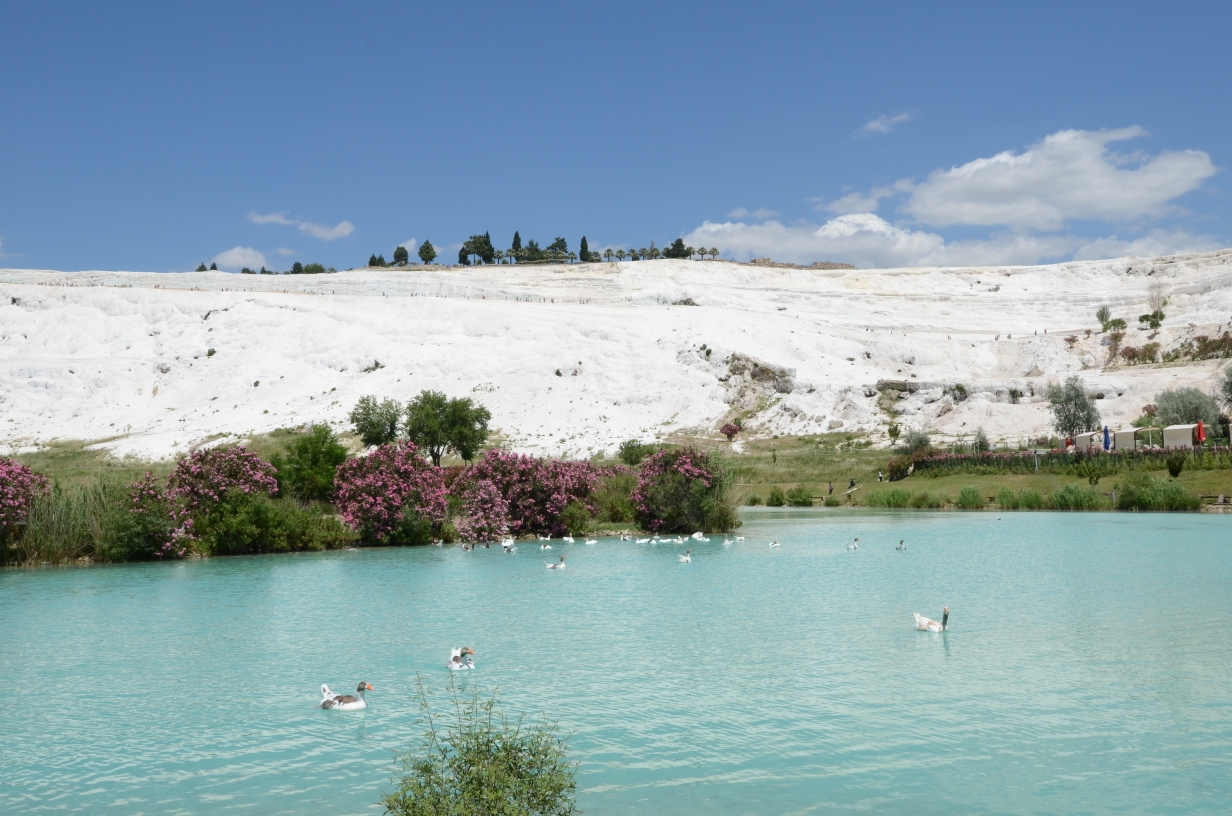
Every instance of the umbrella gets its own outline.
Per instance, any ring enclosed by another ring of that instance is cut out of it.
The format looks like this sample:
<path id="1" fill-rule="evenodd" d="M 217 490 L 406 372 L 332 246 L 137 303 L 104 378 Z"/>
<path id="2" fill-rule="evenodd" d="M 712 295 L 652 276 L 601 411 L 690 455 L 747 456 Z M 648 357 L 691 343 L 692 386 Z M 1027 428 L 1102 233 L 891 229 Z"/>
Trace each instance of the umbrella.
<path id="1" fill-rule="evenodd" d="M 1198 442 L 1201 443 L 1206 440 L 1206 434 L 1204 428 L 1203 422 L 1199 419 L 1197 423 L 1196 436 Z"/>
<path id="2" fill-rule="evenodd" d="M 1103 449 L 1106 451 L 1110 450 L 1111 446 L 1110 433 L 1108 426 L 1104 426 L 1103 433 Z"/>

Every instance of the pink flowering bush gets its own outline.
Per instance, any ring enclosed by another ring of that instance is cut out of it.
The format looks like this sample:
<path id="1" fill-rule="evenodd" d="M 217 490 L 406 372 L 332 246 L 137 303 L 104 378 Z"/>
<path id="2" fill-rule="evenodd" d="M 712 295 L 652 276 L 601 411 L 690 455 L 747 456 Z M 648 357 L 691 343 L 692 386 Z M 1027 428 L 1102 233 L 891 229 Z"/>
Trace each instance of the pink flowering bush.
<path id="1" fill-rule="evenodd" d="M 427 463 L 419 453 L 417 446 L 410 442 L 384 444 L 368 455 L 350 459 L 338 466 L 335 482 L 335 504 L 344 522 L 358 532 L 366 543 L 404 544 L 425 543 L 438 532 L 447 515 L 447 496 L 441 470 Z"/>
<path id="2" fill-rule="evenodd" d="M 0 544 L 6 544 L 9 539 L 13 537 L 18 525 L 23 523 L 28 519 L 32 505 L 37 497 L 49 493 L 50 487 L 46 477 L 15 461 L 7 458 L 0 458 Z"/>
<path id="3" fill-rule="evenodd" d="M 491 482 L 507 504 L 508 531 L 515 535 L 541 534 L 562 535 L 568 528 L 561 514 L 570 503 L 581 502 L 592 515 L 598 509 L 593 505 L 592 496 L 604 473 L 603 469 L 586 462 L 552 460 L 517 454 L 493 448 L 485 454 L 484 458 L 466 473 L 466 482 L 473 483 L 485 480 Z"/>
<path id="4" fill-rule="evenodd" d="M 700 530 L 727 532 L 740 524 L 727 497 L 729 477 L 725 470 L 708 452 L 687 446 L 680 448 L 660 451 L 646 459 L 631 498 L 636 519 L 644 529 L 654 532 L 689 533 Z"/>
<path id="5" fill-rule="evenodd" d="M 507 503 L 494 483 L 486 479 L 482 479 L 469 484 L 461 498 L 460 508 L 461 512 L 455 526 L 463 540 L 475 542 L 484 542 L 498 539 L 507 534 L 509 527 Z"/>
<path id="6" fill-rule="evenodd" d="M 279 491 L 275 468 L 241 445 L 230 448 L 213 448 L 198 450 L 179 460 L 168 480 L 167 494 L 181 504 L 181 516 L 188 516 L 222 501 L 229 490 L 236 490 L 245 494 L 258 493 L 274 496 Z"/>
<path id="7" fill-rule="evenodd" d="M 719 429 L 721 433 L 725 435 L 730 443 L 734 438 L 741 430 L 740 426 L 733 423 L 726 423 Z"/>

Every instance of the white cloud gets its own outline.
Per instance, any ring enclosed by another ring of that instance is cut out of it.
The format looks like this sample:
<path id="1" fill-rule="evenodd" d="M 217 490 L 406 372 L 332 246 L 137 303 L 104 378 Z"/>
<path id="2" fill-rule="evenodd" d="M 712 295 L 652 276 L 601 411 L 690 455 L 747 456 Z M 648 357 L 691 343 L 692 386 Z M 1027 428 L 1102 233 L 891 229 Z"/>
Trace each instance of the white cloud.
<path id="1" fill-rule="evenodd" d="M 741 207 L 730 211 L 727 215 L 728 218 L 751 218 L 760 220 L 771 218 L 778 215 L 778 212 L 765 208 L 759 208 L 755 210 L 751 210 Z"/>
<path id="2" fill-rule="evenodd" d="M 246 267 L 256 270 L 266 265 L 267 259 L 261 252 L 249 247 L 236 246 L 215 256 L 212 260 L 222 270 L 234 272 Z"/>
<path id="3" fill-rule="evenodd" d="M 399 244 L 396 246 L 405 247 L 408 251 L 408 253 L 414 253 L 419 242 L 414 238 L 411 238 Z"/>
<path id="4" fill-rule="evenodd" d="M 896 126 L 901 123 L 911 121 L 912 115 L 907 112 L 902 112 L 892 115 L 882 115 L 864 125 L 855 132 L 858 134 L 880 134 L 889 133 Z"/>
<path id="5" fill-rule="evenodd" d="M 900 192 L 908 191 L 913 187 L 909 181 L 900 181 L 890 186 L 873 188 L 868 194 L 857 192 L 850 193 L 827 203 L 823 198 L 809 199 L 815 203 L 814 209 L 827 211 L 839 215 L 872 212 L 877 210 L 882 199 L 891 197 Z"/>
<path id="6" fill-rule="evenodd" d="M 1194 189 L 1218 170 L 1207 153 L 1198 150 L 1164 151 L 1155 156 L 1117 154 L 1109 150 L 1108 144 L 1145 135 L 1145 130 L 1136 126 L 1115 130 L 1085 131 L 1075 130 L 1059 131 L 1019 153 L 1008 151 L 946 170 L 937 170 L 913 188 L 903 210 L 925 224 L 933 226 L 964 225 L 1007 226 L 1019 229 L 1059 230 L 1071 219 L 1124 221 L 1168 213 L 1171 200 Z"/>
<path id="7" fill-rule="evenodd" d="M 776 260 L 805 264 L 820 260 L 847 262 L 863 268 L 884 268 L 917 266 L 1026 265 L 1058 260 L 1111 258 L 1134 254 L 1150 256 L 1186 252 L 1201 252 L 1217 248 L 1218 242 L 1210 237 L 1158 230 L 1137 241 L 1122 241 L 1114 237 L 1094 240 L 1074 235 L 1038 235 L 1005 233 L 988 238 L 947 242 L 939 233 L 900 228 L 871 213 L 840 215 L 821 225 L 809 224 L 785 225 L 775 221 L 758 224 L 706 222 L 684 238 L 687 244 L 715 246 L 737 257 L 771 257 Z"/>
<path id="8" fill-rule="evenodd" d="M 354 226 L 351 222 L 344 220 L 333 226 L 290 218 L 282 213 L 259 214 L 255 212 L 250 212 L 247 217 L 249 221 L 255 224 L 277 224 L 287 226 L 294 226 L 299 230 L 316 238 L 327 241 L 348 236 L 354 232 Z"/>
<path id="9" fill-rule="evenodd" d="M 297 254 L 296 250 L 288 248 L 280 247 L 275 250 L 280 256 L 292 256 Z"/>

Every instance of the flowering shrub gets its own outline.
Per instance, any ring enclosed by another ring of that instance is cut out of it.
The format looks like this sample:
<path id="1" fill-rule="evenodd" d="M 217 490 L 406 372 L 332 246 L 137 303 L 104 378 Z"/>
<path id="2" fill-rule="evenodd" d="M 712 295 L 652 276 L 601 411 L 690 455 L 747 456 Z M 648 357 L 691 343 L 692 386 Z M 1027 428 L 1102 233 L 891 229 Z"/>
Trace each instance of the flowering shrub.
<path id="1" fill-rule="evenodd" d="M 32 504 L 37 496 L 47 494 L 50 488 L 46 477 L 11 459 L 0 458 L 0 543 L 6 542 L 18 524 L 25 522 L 29 516 Z"/>
<path id="2" fill-rule="evenodd" d="M 120 537 L 124 542 L 123 551 L 116 560 L 126 560 L 133 557 L 183 557 L 191 546 L 192 517 L 184 517 L 177 526 L 176 519 L 178 514 L 173 512 L 171 499 L 168 493 L 151 473 L 147 474 L 129 487 L 130 505 L 123 533 Z"/>
<path id="3" fill-rule="evenodd" d="M 887 467 L 892 481 L 904 477 L 909 465 L 914 465 L 914 474 L 927 473 L 938 475 L 953 473 L 988 475 L 1035 472 L 1037 460 L 1039 472 L 1086 476 L 1090 460 L 1097 460 L 1101 476 L 1124 471 L 1164 469 L 1174 451 L 1158 448 L 1139 448 L 1112 451 L 1056 450 L 1035 454 L 1032 450 L 981 453 L 977 454 L 951 454 L 930 450 L 914 456 L 902 456 L 891 460 Z M 1228 447 L 1213 446 L 1181 449 L 1185 457 L 1185 467 L 1196 470 L 1220 470 L 1232 468 L 1232 452 Z"/>
<path id="4" fill-rule="evenodd" d="M 230 448 L 212 448 L 195 451 L 179 461 L 168 479 L 167 495 L 180 504 L 179 515 L 184 518 L 202 510 L 208 511 L 211 505 L 222 501 L 229 490 L 235 489 L 243 493 L 277 494 L 278 486 L 274 467 L 242 446 Z"/>
<path id="5" fill-rule="evenodd" d="M 446 490 L 440 470 L 424 461 L 416 445 L 410 442 L 384 444 L 367 456 L 349 459 L 338 467 L 335 482 L 336 506 L 344 522 L 359 533 L 368 543 L 426 543 L 428 537 L 439 529 L 447 514 Z"/>
<path id="6" fill-rule="evenodd" d="M 516 454 L 493 448 L 485 454 L 484 459 L 470 469 L 467 480 L 474 482 L 485 480 L 491 482 L 507 503 L 508 531 L 516 535 L 537 534 L 560 535 L 567 530 L 561 515 L 566 506 L 575 501 L 584 503 L 592 514 L 598 511 L 591 503 L 592 496 L 605 470 L 586 462 L 551 460 Z"/>
<path id="7" fill-rule="evenodd" d="M 691 532 L 699 530 L 727 531 L 738 525 L 734 512 L 725 499 L 729 481 L 727 473 L 707 452 L 686 446 L 678 449 L 661 451 L 651 456 L 645 461 L 632 497 L 637 520 L 644 529 L 654 532 Z"/>
<path id="8" fill-rule="evenodd" d="M 727 423 L 720 428 L 720 432 L 726 436 L 729 442 L 740 432 L 741 428 L 737 425 L 733 423 Z"/>
<path id="9" fill-rule="evenodd" d="M 482 479 L 469 484 L 461 499 L 461 515 L 456 525 L 459 535 L 465 540 L 479 542 L 494 540 L 504 536 L 508 531 L 508 505 L 493 481 Z"/>

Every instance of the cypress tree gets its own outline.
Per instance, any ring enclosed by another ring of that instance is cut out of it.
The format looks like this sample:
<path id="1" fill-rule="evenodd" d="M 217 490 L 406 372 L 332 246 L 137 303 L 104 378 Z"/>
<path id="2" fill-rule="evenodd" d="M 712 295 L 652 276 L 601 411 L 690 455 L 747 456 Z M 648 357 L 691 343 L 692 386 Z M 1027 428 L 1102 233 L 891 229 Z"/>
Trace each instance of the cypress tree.
<path id="1" fill-rule="evenodd" d="M 592 259 L 588 248 L 588 244 L 586 236 L 582 236 L 579 247 L 579 260 L 584 263 L 590 262 Z"/>
<path id="2" fill-rule="evenodd" d="M 515 230 L 515 234 L 512 242 L 511 249 L 516 253 L 522 249 L 522 243 L 519 232 Z"/>
<path id="3" fill-rule="evenodd" d="M 210 267 L 209 268 L 210 271 L 217 271 L 217 268 L 216 263 L 211 263 Z"/>

